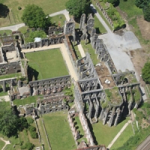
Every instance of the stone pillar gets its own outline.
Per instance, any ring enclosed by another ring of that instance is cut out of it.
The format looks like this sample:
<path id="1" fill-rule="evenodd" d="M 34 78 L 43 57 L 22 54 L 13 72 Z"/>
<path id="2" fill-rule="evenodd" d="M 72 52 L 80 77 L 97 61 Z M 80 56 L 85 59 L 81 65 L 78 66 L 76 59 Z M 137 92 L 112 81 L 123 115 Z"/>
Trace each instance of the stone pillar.
<path id="1" fill-rule="evenodd" d="M 6 92 L 6 84 L 4 80 L 3 83 L 3 92 Z"/>

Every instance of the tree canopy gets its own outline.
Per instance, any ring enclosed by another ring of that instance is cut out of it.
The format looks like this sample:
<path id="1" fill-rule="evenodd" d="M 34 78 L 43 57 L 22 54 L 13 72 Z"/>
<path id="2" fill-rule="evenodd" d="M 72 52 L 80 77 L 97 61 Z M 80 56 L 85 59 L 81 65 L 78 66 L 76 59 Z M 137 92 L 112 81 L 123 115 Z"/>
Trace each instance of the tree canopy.
<path id="1" fill-rule="evenodd" d="M 149 2 L 150 4 L 150 0 L 135 0 L 135 5 L 140 8 L 144 8 Z"/>
<path id="2" fill-rule="evenodd" d="M 145 20 L 149 22 L 150 22 L 150 3 L 149 3 L 143 8 L 144 18 Z"/>
<path id="3" fill-rule="evenodd" d="M 22 117 L 20 118 L 15 115 L 12 110 L 9 110 L 1 112 L 0 119 L 0 131 L 5 135 L 8 137 L 15 136 L 17 136 L 18 131 L 24 130 L 23 129 L 28 127 L 28 124 L 26 118 L 22 118 Z"/>
<path id="4" fill-rule="evenodd" d="M 50 18 L 46 16 L 43 10 L 41 10 L 43 9 L 33 4 L 31 5 L 27 5 L 24 10 L 22 17 L 23 22 L 28 26 L 31 28 L 46 28 L 50 23 Z"/>
<path id="5" fill-rule="evenodd" d="M 34 42 L 34 40 L 36 37 L 45 38 L 47 37 L 46 33 L 44 31 L 41 30 L 39 31 L 30 32 L 28 36 L 28 38 L 27 36 L 25 40 L 28 44 L 28 42 Z"/>
<path id="6" fill-rule="evenodd" d="M 66 4 L 66 8 L 69 12 L 69 13 L 75 17 L 75 18 L 79 18 L 83 13 L 87 13 L 88 11 L 89 8 L 90 10 L 90 0 L 69 0 Z"/>
<path id="7" fill-rule="evenodd" d="M 142 77 L 143 79 L 146 83 L 150 84 L 150 62 L 147 62 L 144 66 L 142 70 Z"/>
<path id="8" fill-rule="evenodd" d="M 120 0 L 108 0 L 106 1 L 113 4 L 113 6 L 118 6 L 120 2 Z"/>

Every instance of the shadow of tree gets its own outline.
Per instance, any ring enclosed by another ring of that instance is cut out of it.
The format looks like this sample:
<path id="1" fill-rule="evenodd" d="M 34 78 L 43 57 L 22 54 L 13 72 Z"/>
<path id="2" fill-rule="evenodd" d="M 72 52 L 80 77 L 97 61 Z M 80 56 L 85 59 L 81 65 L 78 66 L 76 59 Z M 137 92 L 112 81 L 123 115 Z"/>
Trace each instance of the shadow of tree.
<path id="1" fill-rule="evenodd" d="M 3 18 L 7 17 L 8 13 L 9 13 L 9 9 L 6 5 L 0 4 L 0 18 L 2 18 L 3 16 Z"/>

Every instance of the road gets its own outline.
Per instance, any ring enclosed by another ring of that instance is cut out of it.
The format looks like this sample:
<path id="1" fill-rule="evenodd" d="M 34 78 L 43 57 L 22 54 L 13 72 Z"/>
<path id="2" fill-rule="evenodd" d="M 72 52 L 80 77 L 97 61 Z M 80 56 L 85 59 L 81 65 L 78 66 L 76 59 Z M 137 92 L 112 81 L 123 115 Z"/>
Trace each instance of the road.
<path id="1" fill-rule="evenodd" d="M 1 27 L 0 30 L 9 30 L 16 31 L 20 28 L 26 25 L 23 23 L 19 23 L 21 24 L 18 24 L 10 26 L 5 27 Z M 69 13 L 66 9 L 52 14 L 49 14 L 50 18 L 51 17 L 62 14 L 65 16 L 67 21 L 69 21 L 70 20 Z"/>
<path id="2" fill-rule="evenodd" d="M 143 144 L 140 144 L 136 150 L 150 150 L 150 136 L 148 136 L 144 142 L 141 143 Z"/>

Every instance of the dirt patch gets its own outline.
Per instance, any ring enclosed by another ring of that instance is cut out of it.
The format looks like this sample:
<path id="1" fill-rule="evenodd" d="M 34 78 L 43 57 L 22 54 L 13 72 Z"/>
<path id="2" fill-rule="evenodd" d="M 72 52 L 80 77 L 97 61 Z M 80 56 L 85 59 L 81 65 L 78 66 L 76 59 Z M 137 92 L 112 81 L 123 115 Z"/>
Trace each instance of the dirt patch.
<path id="1" fill-rule="evenodd" d="M 140 29 L 142 35 L 144 39 L 149 40 L 150 40 L 150 32 L 149 34 L 150 30 L 150 22 L 145 21 L 143 17 L 139 17 L 141 18 L 137 18 L 137 23 Z"/>
<path id="2" fill-rule="evenodd" d="M 148 57 L 148 55 L 143 48 L 142 50 L 130 51 L 131 57 L 132 55 L 131 59 L 136 71 L 137 71 L 137 72 L 139 76 L 141 85 L 144 86 L 145 84 L 140 76 L 142 73 L 142 69 L 144 65 L 147 61 Z"/>

